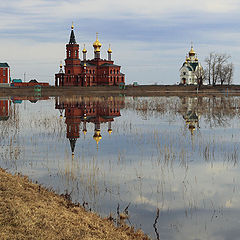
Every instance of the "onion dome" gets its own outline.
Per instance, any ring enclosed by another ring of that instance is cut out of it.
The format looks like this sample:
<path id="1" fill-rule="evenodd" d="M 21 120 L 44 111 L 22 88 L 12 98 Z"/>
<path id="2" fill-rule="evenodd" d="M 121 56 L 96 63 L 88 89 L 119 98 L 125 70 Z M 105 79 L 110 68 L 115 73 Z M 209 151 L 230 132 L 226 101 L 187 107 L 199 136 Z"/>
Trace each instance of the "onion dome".
<path id="1" fill-rule="evenodd" d="M 189 56 L 195 56 L 196 53 L 195 52 L 193 48 L 193 46 L 191 46 L 191 48 L 189 52 Z"/>
<path id="2" fill-rule="evenodd" d="M 87 133 L 87 130 L 85 129 L 83 129 L 83 131 L 84 137 Z"/>
<path id="3" fill-rule="evenodd" d="M 62 70 L 63 66 L 61 61 L 60 63 L 60 68 L 59 73 L 63 73 L 63 68 Z"/>
<path id="4" fill-rule="evenodd" d="M 109 136 L 110 135 L 112 134 L 112 129 L 108 129 Z"/>
<path id="5" fill-rule="evenodd" d="M 100 52 L 100 49 L 102 45 L 99 41 L 98 38 L 98 33 L 96 33 L 96 40 L 93 44 L 93 45 L 95 52 Z"/>
<path id="6" fill-rule="evenodd" d="M 87 53 L 87 51 L 85 47 L 85 43 L 84 45 L 84 49 L 82 51 L 83 53 Z"/>
<path id="7" fill-rule="evenodd" d="M 110 53 L 112 53 L 111 46 L 109 43 L 109 48 L 107 52 Z"/>
<path id="8" fill-rule="evenodd" d="M 195 126 L 191 124 L 189 125 L 189 129 L 191 133 L 192 136 L 195 130 Z"/>
<path id="9" fill-rule="evenodd" d="M 95 134 L 94 134 L 93 138 L 96 142 L 98 146 L 99 141 L 103 138 L 102 137 L 100 133 L 100 130 L 95 130 Z"/>

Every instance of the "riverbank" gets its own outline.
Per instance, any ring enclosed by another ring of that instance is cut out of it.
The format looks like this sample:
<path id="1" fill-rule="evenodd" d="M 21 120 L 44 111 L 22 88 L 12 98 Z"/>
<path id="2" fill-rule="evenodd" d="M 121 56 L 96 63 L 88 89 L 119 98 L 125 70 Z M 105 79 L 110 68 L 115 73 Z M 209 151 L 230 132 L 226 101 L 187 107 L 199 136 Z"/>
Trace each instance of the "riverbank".
<path id="1" fill-rule="evenodd" d="M 74 204 L 68 199 L 68 196 L 60 196 L 35 183 L 30 182 L 27 177 L 16 175 L 12 175 L 1 169 L 0 170 L 0 232 L 1 240 L 6 240 L 17 239 L 21 240 L 30 239 L 49 239 L 88 240 L 115 240 L 148 240 L 147 236 L 140 231 L 136 231 L 122 222 L 119 227 L 116 227 L 111 219 L 102 219 L 96 214 L 85 210 L 82 206 Z"/>
<path id="2" fill-rule="evenodd" d="M 87 87 L 53 87 L 55 86 L 47 87 L 43 87 L 41 92 L 35 92 L 33 87 L 6 88 L 0 88 L 0 97 L 9 95 L 20 96 L 32 96 L 37 95 L 55 97 L 53 96 L 72 95 L 90 95 L 105 96 L 109 95 L 114 96 L 120 95 L 131 96 L 184 96 L 188 95 L 192 96 L 219 95 L 225 95 L 240 96 L 240 85 L 220 86 L 221 85 L 213 86 L 203 86 L 199 89 L 195 86 L 166 85 L 147 85 L 133 86 L 127 85 L 125 89 L 120 89 L 116 86 L 109 86 Z"/>

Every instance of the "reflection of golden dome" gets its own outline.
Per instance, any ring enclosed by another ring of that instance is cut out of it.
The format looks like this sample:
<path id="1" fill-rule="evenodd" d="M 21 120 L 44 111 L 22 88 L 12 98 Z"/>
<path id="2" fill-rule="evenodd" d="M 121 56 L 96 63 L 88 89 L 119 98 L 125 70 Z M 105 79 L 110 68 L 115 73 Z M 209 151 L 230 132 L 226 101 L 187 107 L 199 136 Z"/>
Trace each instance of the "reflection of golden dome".
<path id="1" fill-rule="evenodd" d="M 85 43 L 84 45 L 84 49 L 82 51 L 83 53 L 87 53 L 87 51 L 85 47 Z"/>
<path id="2" fill-rule="evenodd" d="M 108 129 L 109 136 L 110 135 L 112 134 L 112 129 Z"/>
<path id="3" fill-rule="evenodd" d="M 195 126 L 193 125 L 189 125 L 189 129 L 191 133 L 191 135 L 193 135 L 195 128 Z"/>
<path id="4" fill-rule="evenodd" d="M 96 51 L 100 51 L 100 49 L 102 45 L 99 41 L 98 38 L 98 33 L 96 33 L 96 40 L 93 44 L 93 46 L 95 50 Z"/>
<path id="5" fill-rule="evenodd" d="M 109 43 L 109 48 L 107 52 L 110 53 L 112 53 L 111 47 Z"/>
<path id="6" fill-rule="evenodd" d="M 100 133 L 100 130 L 95 130 L 95 134 L 94 134 L 93 138 L 96 142 L 98 146 L 99 141 L 103 138 L 102 137 Z"/>
<path id="7" fill-rule="evenodd" d="M 88 134 L 87 133 L 87 130 L 85 128 L 83 131 L 84 135 Z"/>
<path id="8" fill-rule="evenodd" d="M 195 56 L 196 53 L 195 52 L 192 46 L 191 49 L 189 52 L 189 56 Z"/>
<path id="9" fill-rule="evenodd" d="M 63 119 L 63 117 L 64 116 L 60 115 L 60 119 Z"/>

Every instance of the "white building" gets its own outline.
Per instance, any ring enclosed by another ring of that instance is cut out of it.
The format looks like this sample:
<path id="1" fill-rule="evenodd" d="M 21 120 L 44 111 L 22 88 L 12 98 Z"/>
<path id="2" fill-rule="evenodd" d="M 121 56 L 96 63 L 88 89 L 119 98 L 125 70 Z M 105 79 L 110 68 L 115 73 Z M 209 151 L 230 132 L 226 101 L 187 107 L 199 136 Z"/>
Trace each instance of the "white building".
<path id="1" fill-rule="evenodd" d="M 191 48 L 187 56 L 185 61 L 180 69 L 180 84 L 189 85 L 197 85 L 199 80 L 200 81 L 201 81 L 203 76 L 203 69 L 201 65 L 198 61 L 198 59 L 194 50 L 193 49 L 192 45 Z"/>

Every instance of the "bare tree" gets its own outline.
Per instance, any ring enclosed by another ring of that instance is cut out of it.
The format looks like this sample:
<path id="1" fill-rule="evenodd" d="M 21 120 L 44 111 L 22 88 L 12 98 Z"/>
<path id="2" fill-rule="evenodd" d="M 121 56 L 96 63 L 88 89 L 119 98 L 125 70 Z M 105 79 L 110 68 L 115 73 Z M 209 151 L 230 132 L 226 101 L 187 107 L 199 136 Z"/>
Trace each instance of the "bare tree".
<path id="1" fill-rule="evenodd" d="M 231 84 L 233 75 L 233 65 L 232 63 L 228 63 L 228 60 L 232 57 L 229 55 L 223 54 L 219 54 L 211 52 L 207 58 L 205 60 L 206 65 L 205 72 L 205 77 L 208 82 L 209 85 L 213 84 L 213 86 L 219 83 L 223 86 L 224 83 Z"/>

